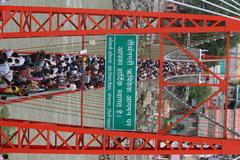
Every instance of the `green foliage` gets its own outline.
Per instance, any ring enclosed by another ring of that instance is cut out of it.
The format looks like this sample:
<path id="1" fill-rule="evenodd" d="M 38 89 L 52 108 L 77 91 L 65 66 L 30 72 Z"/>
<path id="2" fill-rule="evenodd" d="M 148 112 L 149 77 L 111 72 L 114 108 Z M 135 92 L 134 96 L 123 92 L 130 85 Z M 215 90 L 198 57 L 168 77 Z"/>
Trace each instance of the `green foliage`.
<path id="1" fill-rule="evenodd" d="M 190 87 L 189 92 L 189 98 L 191 99 L 195 99 L 197 103 L 198 104 L 205 100 L 212 92 L 212 89 L 209 87 Z"/>
<path id="2" fill-rule="evenodd" d="M 167 124 L 171 124 L 170 123 L 171 118 L 162 118 L 162 122 L 161 120 L 162 124 L 161 128 L 164 129 L 169 125 Z"/>
<path id="3" fill-rule="evenodd" d="M 185 129 L 185 126 L 182 124 L 178 123 L 173 129 L 174 130 L 178 132 L 179 132 Z"/>
<path id="4" fill-rule="evenodd" d="M 195 9 L 194 9 L 187 7 L 183 6 L 179 6 L 179 11 L 180 9 L 181 13 L 187 13 L 191 14 L 189 13 L 194 14 L 194 13 L 197 14 L 202 14 L 202 12 Z M 202 7 L 203 5 L 202 1 L 192 0 L 193 1 L 187 0 L 186 1 L 186 2 L 189 1 L 191 2 L 188 4 L 191 4 L 195 6 Z"/>
<path id="5" fill-rule="evenodd" d="M 219 56 L 224 56 L 226 52 L 226 40 L 224 39 L 218 39 L 220 40 L 213 41 L 209 43 L 203 43 L 205 44 L 198 46 L 202 49 L 204 49 L 208 50 L 208 54 L 210 55 Z M 239 36 L 233 36 L 232 38 L 231 36 L 230 47 L 232 48 L 237 46 L 237 45 L 240 41 Z"/>
<path id="6" fill-rule="evenodd" d="M 0 112 L 0 118 L 8 118 L 10 115 L 8 108 L 5 106 L 3 107 L 2 108 Z"/>
<path id="7" fill-rule="evenodd" d="M 206 9 L 212 11 L 227 15 L 232 16 L 234 16 L 231 12 L 223 10 L 223 9 L 210 5 L 199 0 L 185 0 L 185 2 L 192 5 L 197 7 Z M 181 6 L 180 9 L 181 12 L 183 13 L 200 14 L 209 14 L 211 13 L 207 13 L 196 9 L 191 9 L 193 8 Z M 221 2 L 217 1 L 218 2 L 214 1 L 216 2 L 212 2 L 218 5 L 227 9 L 231 10 L 233 9 L 229 6 Z"/>
<path id="8" fill-rule="evenodd" d="M 209 42 L 211 43 L 204 43 L 203 45 L 199 46 L 199 48 L 209 50 L 208 54 L 210 55 L 219 56 L 224 56 L 226 52 L 225 50 L 226 46 L 226 40 L 224 39 L 218 39 L 220 40 Z M 191 0 L 185 0 L 185 2 L 191 4 L 191 5 L 206 9 L 212 11 L 227 15 L 232 16 L 236 16 L 231 13 L 232 12 L 226 11 L 224 11 L 224 10 L 207 4 L 202 2 L 203 1 Z M 180 11 L 181 13 L 198 14 L 211 14 L 195 9 L 190 9 L 192 8 L 182 6 L 181 8 L 180 6 Z M 231 48 L 233 48 L 237 46 L 237 45 L 240 41 L 238 34 L 237 36 L 235 36 L 231 37 Z M 212 1 L 213 3 L 217 3 L 217 5 L 221 6 L 227 9 L 231 10 L 233 9 L 229 6 L 221 2 L 216 1 Z M 203 38 L 202 35 L 198 35 L 199 38 Z M 214 63 L 210 64 L 213 65 L 217 65 Z M 207 38 L 206 36 L 205 40 Z"/>

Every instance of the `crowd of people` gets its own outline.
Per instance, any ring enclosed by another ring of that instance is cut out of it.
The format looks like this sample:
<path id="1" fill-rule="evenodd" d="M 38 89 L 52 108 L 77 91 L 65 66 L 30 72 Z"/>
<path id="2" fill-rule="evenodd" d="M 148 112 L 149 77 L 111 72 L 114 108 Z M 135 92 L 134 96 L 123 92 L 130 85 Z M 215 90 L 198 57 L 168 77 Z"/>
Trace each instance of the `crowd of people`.
<path id="1" fill-rule="evenodd" d="M 163 64 L 163 77 L 165 78 L 179 75 L 192 74 L 196 74 L 203 71 L 202 70 L 201 68 L 197 63 L 189 62 L 180 62 L 164 61 Z M 145 80 L 154 79 L 158 78 L 159 74 L 159 65 L 160 65 L 159 61 L 155 61 L 150 59 L 146 59 L 146 58 L 144 59 L 140 59 L 139 58 L 137 67 L 138 65 L 137 75 L 138 75 L 137 79 L 140 80 Z"/>
<path id="2" fill-rule="evenodd" d="M 201 67 L 196 63 L 190 62 L 179 62 L 181 61 L 174 62 L 170 61 L 166 61 L 165 63 L 164 61 L 163 70 L 163 76 L 166 77 L 170 77 L 180 75 L 191 74 L 195 74 L 199 73 L 203 71 Z"/>
<path id="3" fill-rule="evenodd" d="M 89 56 L 72 54 L 47 54 L 43 51 L 39 51 L 33 54 L 26 55 L 22 55 L 9 49 L 10 50 L 4 50 L 0 52 L 0 94 L 12 94 L 20 96 L 27 96 L 31 93 L 45 91 L 47 90 L 64 89 L 68 88 L 74 90 L 82 88 L 87 89 L 97 88 L 104 86 L 105 74 L 105 61 L 104 57 L 92 55 Z M 175 75 L 180 75 L 184 74 L 197 73 L 201 71 L 200 67 L 196 63 L 176 62 L 165 61 L 164 64 L 163 76 L 167 77 Z M 159 74 L 159 61 L 155 61 L 150 59 L 145 58 L 143 59 L 139 59 L 137 63 L 137 79 L 138 81 L 157 78 Z"/>
<path id="4" fill-rule="evenodd" d="M 87 56 L 54 54 L 47 54 L 43 51 L 40 51 L 34 54 L 26 55 L 21 55 L 11 50 L 5 50 L 0 53 L 0 93 L 13 94 L 21 96 L 28 96 L 28 94 L 34 92 L 38 92 L 48 90 L 69 88 L 73 90 L 78 89 L 82 86 L 89 88 L 100 87 L 104 85 L 105 61 L 103 57 L 93 56 Z"/>

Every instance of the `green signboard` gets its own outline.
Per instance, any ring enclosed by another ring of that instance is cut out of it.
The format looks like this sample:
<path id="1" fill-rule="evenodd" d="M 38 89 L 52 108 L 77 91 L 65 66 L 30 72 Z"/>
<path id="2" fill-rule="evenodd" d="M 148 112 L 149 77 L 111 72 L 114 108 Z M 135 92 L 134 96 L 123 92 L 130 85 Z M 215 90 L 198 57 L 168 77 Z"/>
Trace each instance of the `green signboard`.
<path id="1" fill-rule="evenodd" d="M 220 68 L 220 74 L 225 74 L 226 72 L 226 65 L 225 60 L 224 62 L 223 60 L 219 62 Z"/>
<path id="2" fill-rule="evenodd" d="M 106 35 L 106 48 L 105 69 L 106 73 L 105 74 L 105 115 L 104 119 L 105 123 L 105 129 L 112 130 L 135 130 L 136 112 L 136 93 L 137 81 L 136 83 L 137 77 L 137 35 Z"/>

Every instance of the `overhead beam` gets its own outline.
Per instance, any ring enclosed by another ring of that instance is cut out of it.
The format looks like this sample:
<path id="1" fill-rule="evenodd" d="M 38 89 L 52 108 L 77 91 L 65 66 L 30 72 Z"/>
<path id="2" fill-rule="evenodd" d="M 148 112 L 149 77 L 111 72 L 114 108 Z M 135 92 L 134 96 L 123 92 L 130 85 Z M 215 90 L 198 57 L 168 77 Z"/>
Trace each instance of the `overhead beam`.
<path id="1" fill-rule="evenodd" d="M 232 139 L 222 139 L 198 137 L 191 137 L 155 134 L 153 133 L 141 133 L 117 131 L 108 131 L 101 128 L 84 128 L 77 126 L 39 122 L 28 121 L 9 119 L 0 119 L 0 126 L 12 128 L 16 131 L 8 138 L 1 130 L 0 135 L 1 139 L 0 152 L 13 153 L 30 153 L 53 154 L 113 154 L 136 155 L 166 154 L 170 155 L 175 154 L 240 154 L 240 141 Z M 80 143 L 78 142 L 82 135 L 84 143 Z M 56 138 L 62 143 L 54 144 Z M 25 131 L 28 131 L 28 138 L 24 138 L 26 137 Z M 10 139 L 15 139 L 14 142 Z"/>
<path id="2" fill-rule="evenodd" d="M 91 35 L 120 34 L 135 34 L 158 33 L 195 33 L 218 32 L 234 32 L 239 31 L 240 21 L 235 20 L 219 16 L 201 15 L 188 14 L 168 13 L 145 12 L 133 11 L 108 10 L 86 9 L 70 8 L 38 7 L 16 6 L 0 6 L 0 15 L 2 23 L 0 25 L 0 38 L 18 38 L 41 37 L 68 36 Z M 25 15 L 31 15 L 29 16 L 23 16 Z"/>

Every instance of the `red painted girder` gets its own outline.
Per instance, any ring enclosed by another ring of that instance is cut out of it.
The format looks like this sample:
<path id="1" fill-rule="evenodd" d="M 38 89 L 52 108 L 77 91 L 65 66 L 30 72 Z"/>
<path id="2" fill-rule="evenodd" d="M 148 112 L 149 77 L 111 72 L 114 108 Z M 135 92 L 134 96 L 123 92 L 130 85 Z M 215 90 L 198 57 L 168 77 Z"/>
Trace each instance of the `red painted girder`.
<path id="1" fill-rule="evenodd" d="M 167 155 L 176 154 L 240 154 L 240 140 L 232 139 L 224 139 L 208 138 L 192 137 L 155 134 L 151 133 L 124 132 L 122 131 L 107 131 L 100 128 L 82 128 L 78 126 L 74 126 L 59 124 L 27 121 L 8 119 L 0 119 L 0 127 L 14 127 L 16 132 L 8 138 L 6 136 L 3 132 L 0 132 L 2 142 L 0 146 L 0 152 L 13 153 L 30 153 L 53 154 L 57 153 L 64 154 L 123 154 L 127 155 L 134 154 L 142 154 L 146 155 L 153 154 L 169 154 Z M 84 144 L 78 140 L 83 136 L 84 138 Z M 125 141 L 130 142 L 127 146 Z M 8 142 L 6 144 L 2 141 Z M 162 145 L 159 145 L 160 141 Z M 14 139 L 14 141 L 10 140 Z"/>
<path id="2" fill-rule="evenodd" d="M 193 33 L 216 32 L 238 32 L 240 22 L 238 21 L 218 16 L 185 14 L 171 13 L 148 12 L 113 10 L 90 9 L 74 8 L 37 7 L 17 6 L 0 6 L 0 17 L 2 22 L 0 25 L 0 38 L 18 38 L 39 37 L 62 36 L 96 35 L 115 34 L 133 34 L 156 33 Z M 119 22 L 113 22 L 113 19 L 119 19 Z"/>
<path id="3" fill-rule="evenodd" d="M 24 103 L 22 102 L 38 99 L 47 98 L 49 96 L 55 96 L 67 94 L 76 93 L 80 91 L 81 90 L 73 90 L 75 91 L 69 90 L 63 90 L 65 91 L 52 92 L 46 93 L 42 93 L 29 96 L 25 97 L 19 97 L 3 101 L 0 101 L 0 109 L 1 107 L 1 106 L 14 103 Z"/>
<path id="4" fill-rule="evenodd" d="M 219 60 L 223 59 L 223 60 L 227 57 L 223 56 L 218 56 L 208 55 L 204 55 L 203 54 L 202 59 L 206 60 L 204 59 L 221 59 Z M 240 60 L 240 57 L 238 56 L 229 56 L 229 59 L 232 60 L 237 60 L 235 61 Z"/>

